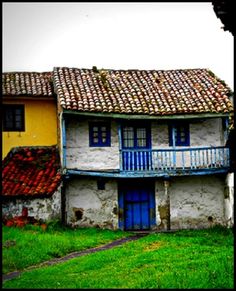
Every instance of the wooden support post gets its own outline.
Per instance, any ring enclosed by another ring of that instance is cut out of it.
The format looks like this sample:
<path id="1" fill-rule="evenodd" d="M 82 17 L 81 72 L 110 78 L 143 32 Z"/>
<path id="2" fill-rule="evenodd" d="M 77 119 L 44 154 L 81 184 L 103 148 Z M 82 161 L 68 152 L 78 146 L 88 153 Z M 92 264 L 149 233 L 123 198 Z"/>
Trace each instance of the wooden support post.
<path id="1" fill-rule="evenodd" d="M 119 161 L 120 167 L 119 167 L 121 171 L 125 170 L 123 168 L 123 164 L 122 149 L 122 132 L 121 125 L 119 122 L 118 127 L 118 134 L 119 150 Z"/>
<path id="2" fill-rule="evenodd" d="M 169 188 L 170 182 L 168 178 L 164 180 L 164 187 L 166 200 L 167 214 L 167 230 L 170 230 L 171 229 L 170 218 L 170 201 Z"/>
<path id="3" fill-rule="evenodd" d="M 62 158 L 63 163 L 62 168 L 65 169 L 66 169 L 66 129 L 65 118 L 62 117 L 62 152 L 63 160 Z"/>
<path id="4" fill-rule="evenodd" d="M 173 124 L 172 129 L 172 138 L 173 154 L 173 167 L 176 171 L 176 143 L 175 145 L 176 141 L 176 128 Z"/>

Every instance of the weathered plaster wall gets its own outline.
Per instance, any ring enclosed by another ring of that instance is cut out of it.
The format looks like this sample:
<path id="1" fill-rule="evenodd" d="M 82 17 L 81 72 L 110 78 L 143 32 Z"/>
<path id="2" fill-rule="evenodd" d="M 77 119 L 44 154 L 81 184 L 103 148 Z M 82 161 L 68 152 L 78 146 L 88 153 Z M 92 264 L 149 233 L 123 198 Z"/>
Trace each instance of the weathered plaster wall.
<path id="1" fill-rule="evenodd" d="M 111 123 L 111 147 L 89 147 L 89 125 L 88 121 L 76 120 L 71 120 L 67 122 L 67 136 L 66 134 L 67 143 L 66 158 L 67 168 L 72 169 L 76 168 L 82 170 L 99 170 L 119 169 L 119 155 L 118 134 L 118 130 L 117 125 L 113 120 Z"/>
<path id="2" fill-rule="evenodd" d="M 118 227 L 118 197 L 117 182 L 114 180 L 106 180 L 105 186 L 105 190 L 98 190 L 97 185 L 97 179 L 93 178 L 77 178 L 75 177 L 68 182 L 66 188 L 66 199 L 67 223 L 76 226 L 84 227 L 95 226 L 102 228 L 117 229 Z"/>
<path id="3" fill-rule="evenodd" d="M 8 217 L 21 216 L 23 207 L 26 207 L 28 210 L 28 216 L 34 217 L 36 220 L 40 219 L 44 221 L 55 219 L 60 219 L 61 217 L 61 193 L 60 186 L 57 191 L 49 198 L 40 198 L 30 199 L 24 198 L 16 199 L 6 202 L 8 201 L 3 201 L 2 206 L 2 215 Z"/>
<path id="4" fill-rule="evenodd" d="M 190 121 L 190 147 L 213 146 L 219 146 L 224 145 L 223 139 L 222 118 L 209 118 L 211 119 L 201 120 L 196 119 L 195 121 Z M 168 125 L 162 122 L 154 121 L 151 126 L 152 136 L 152 149 L 165 148 L 169 148 L 169 140 Z"/>
<path id="5" fill-rule="evenodd" d="M 225 201 L 225 218 L 227 222 L 227 226 L 231 228 L 234 224 L 234 173 L 229 173 L 226 178 L 226 183 L 225 192 L 224 199 L 225 197 L 224 203 Z"/>
<path id="6" fill-rule="evenodd" d="M 227 225 L 227 220 L 225 217 L 225 205 L 224 200 L 225 180 L 225 176 L 189 176 L 187 177 L 179 177 L 171 178 L 168 190 L 170 199 L 170 229 L 176 229 L 199 228 L 207 228 L 216 224 Z M 107 180 L 105 184 L 105 190 L 97 190 L 97 178 L 86 178 L 78 177 L 69 181 L 66 188 L 67 202 L 66 208 L 67 214 L 67 223 L 74 226 L 86 226 L 84 227 L 94 226 L 103 228 L 118 229 L 118 196 L 117 181 L 112 179 Z M 157 179 L 155 185 L 156 219 L 156 227 L 153 227 L 154 230 L 166 230 L 168 223 L 168 213 L 167 192 L 165 191 L 163 179 Z"/>
<path id="7" fill-rule="evenodd" d="M 67 168 L 71 169 L 90 170 L 98 171 L 105 170 L 119 170 L 119 154 L 118 131 L 118 124 L 114 121 L 111 122 L 111 147 L 89 147 L 89 120 L 71 119 L 67 121 L 67 135 L 66 137 L 67 141 L 66 158 Z M 211 146 L 219 146 L 224 145 L 224 141 L 222 127 L 222 122 L 221 118 L 212 118 L 214 119 L 200 120 L 196 120 L 190 123 L 190 148 L 194 147 Z M 160 121 L 154 121 L 151 123 L 152 143 L 152 149 L 162 149 L 169 148 L 169 141 L 168 124 Z M 177 166 L 182 166 L 182 152 L 177 152 L 176 156 Z M 184 155 L 185 165 L 190 167 L 190 153 L 186 152 Z M 153 154 L 153 165 L 159 164 L 159 160 L 163 158 L 158 154 Z M 173 156 L 169 156 L 169 164 L 173 160 Z"/>
<path id="8" fill-rule="evenodd" d="M 223 146 L 224 144 L 224 137 L 221 118 L 214 118 L 212 119 L 191 121 L 190 126 L 190 148 L 198 147 Z M 169 148 L 169 139 L 168 124 L 161 122 L 152 122 L 152 149 L 164 149 Z M 160 152 L 153 154 L 153 167 L 157 169 L 161 165 L 165 162 L 167 167 L 171 165 L 174 158 L 173 153 L 169 152 L 162 156 Z M 190 167 L 191 163 L 190 151 L 183 152 L 177 151 L 175 155 L 176 163 L 176 167 L 182 167 L 184 161 L 185 167 Z M 201 159 L 197 158 L 195 162 L 196 166 L 199 162 L 201 166 L 203 159 L 208 167 L 210 162 L 207 162 L 206 152 L 201 151 L 199 155 Z M 222 163 L 222 161 L 227 158 L 222 156 L 217 161 L 218 164 Z M 208 156 L 210 157 L 212 153 L 208 152 Z M 177 146 L 177 150 L 183 148 Z"/>
<path id="9" fill-rule="evenodd" d="M 194 146 L 198 147 L 203 146 L 220 146 L 224 145 L 223 142 L 223 138 L 222 119 L 220 118 L 210 118 L 212 119 L 208 119 L 201 121 L 195 122 L 190 124 L 190 146 L 194 147 Z"/>
<path id="10" fill-rule="evenodd" d="M 151 126 L 152 140 L 152 147 L 153 149 L 164 148 L 168 148 L 169 146 L 169 139 L 168 126 L 166 123 L 162 123 L 155 121 L 153 121 Z"/>
<path id="11" fill-rule="evenodd" d="M 177 177 L 171 178 L 169 190 L 170 200 L 170 215 L 171 229 L 198 228 L 204 228 L 209 227 L 215 224 L 220 224 L 225 225 L 226 222 L 224 212 L 224 197 L 225 177 L 219 176 L 189 176 L 185 177 Z M 157 224 L 160 229 L 166 229 L 167 217 L 167 206 L 163 180 L 156 180 L 156 200 Z"/>

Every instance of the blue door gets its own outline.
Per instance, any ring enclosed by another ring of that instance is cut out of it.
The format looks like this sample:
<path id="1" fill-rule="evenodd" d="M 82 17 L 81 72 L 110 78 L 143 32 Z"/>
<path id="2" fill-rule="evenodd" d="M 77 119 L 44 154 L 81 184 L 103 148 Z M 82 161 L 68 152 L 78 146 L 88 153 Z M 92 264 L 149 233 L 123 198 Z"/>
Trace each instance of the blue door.
<path id="1" fill-rule="evenodd" d="M 151 170 L 151 150 L 150 152 L 151 146 L 151 134 L 150 125 L 146 125 L 136 124 L 137 125 L 129 124 L 131 125 L 126 125 L 122 127 L 122 150 L 123 169 L 131 171 L 144 170 Z"/>
<path id="2" fill-rule="evenodd" d="M 123 182 L 127 185 L 121 185 L 119 193 L 119 208 L 123 210 L 119 212 L 123 214 L 119 217 L 120 223 L 120 227 L 126 230 L 150 230 L 151 226 L 155 224 L 155 208 L 154 187 L 154 183 L 149 181 L 148 183 L 146 182 L 140 181 L 134 180 L 136 181 L 131 181 Z"/>

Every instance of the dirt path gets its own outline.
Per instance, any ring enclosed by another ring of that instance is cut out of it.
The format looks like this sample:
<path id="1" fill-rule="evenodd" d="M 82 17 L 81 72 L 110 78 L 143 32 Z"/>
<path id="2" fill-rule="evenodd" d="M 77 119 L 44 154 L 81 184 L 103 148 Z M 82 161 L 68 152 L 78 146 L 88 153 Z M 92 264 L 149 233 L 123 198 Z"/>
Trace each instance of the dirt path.
<path id="1" fill-rule="evenodd" d="M 75 252 L 69 254 L 63 257 L 50 260 L 37 265 L 31 266 L 21 271 L 16 271 L 6 274 L 2 275 L 2 281 L 9 280 L 10 280 L 19 276 L 24 272 L 27 271 L 45 266 L 48 266 L 56 264 L 67 261 L 73 258 L 81 256 L 92 253 L 109 249 L 120 245 L 130 241 L 136 240 L 140 238 L 149 234 L 150 233 L 138 233 L 132 236 L 116 240 L 112 242 L 102 246 L 88 249 L 83 251 Z"/>

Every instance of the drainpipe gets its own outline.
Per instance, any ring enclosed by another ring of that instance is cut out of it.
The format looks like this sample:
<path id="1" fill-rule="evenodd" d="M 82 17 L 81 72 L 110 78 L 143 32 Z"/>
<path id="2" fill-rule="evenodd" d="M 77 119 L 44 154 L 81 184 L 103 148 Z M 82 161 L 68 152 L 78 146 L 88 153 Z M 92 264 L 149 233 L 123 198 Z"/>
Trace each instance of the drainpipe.
<path id="1" fill-rule="evenodd" d="M 167 230 L 170 230 L 171 229 L 170 218 L 170 198 L 169 191 L 170 181 L 168 177 L 164 179 L 164 190 L 166 199 L 167 215 Z"/>

